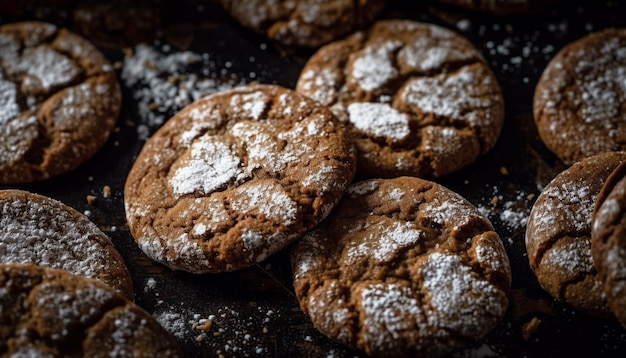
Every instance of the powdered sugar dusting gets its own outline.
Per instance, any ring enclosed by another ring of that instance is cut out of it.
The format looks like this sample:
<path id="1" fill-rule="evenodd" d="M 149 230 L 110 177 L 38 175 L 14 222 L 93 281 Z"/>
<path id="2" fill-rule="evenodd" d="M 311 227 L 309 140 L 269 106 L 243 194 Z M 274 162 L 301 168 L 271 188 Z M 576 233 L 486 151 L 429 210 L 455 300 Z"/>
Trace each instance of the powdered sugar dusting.
<path id="1" fill-rule="evenodd" d="M 548 265 L 562 277 L 569 277 L 585 272 L 589 273 L 595 271 L 595 267 L 592 259 L 591 250 L 591 244 L 589 239 L 581 238 L 573 241 L 569 241 L 564 244 L 560 244 L 552 247 L 543 258 L 544 265 Z"/>
<path id="2" fill-rule="evenodd" d="M 224 185 L 232 181 L 241 173 L 240 164 L 241 160 L 230 149 L 228 145 L 222 142 L 219 138 L 211 136 L 203 136 L 193 143 L 190 150 L 190 156 L 184 159 L 169 181 L 172 186 L 174 194 L 179 196 L 196 192 L 204 194 L 208 194 L 218 189 Z"/>
<path id="3" fill-rule="evenodd" d="M 211 268 L 210 262 L 206 257 L 204 252 L 197 242 L 190 240 L 188 234 L 184 233 L 176 237 L 159 238 L 149 236 L 150 232 L 144 232 L 142 236 L 137 240 L 138 245 L 145 254 L 154 260 L 165 264 L 171 267 L 189 271 L 190 263 L 194 263 L 192 267 L 197 267 L 200 272 L 204 268 Z M 179 267 L 176 261 L 181 261 L 188 264 Z M 166 239 L 167 243 L 164 242 Z"/>
<path id="4" fill-rule="evenodd" d="M 397 256 L 398 251 L 415 246 L 419 240 L 425 238 L 425 233 L 415 227 L 415 225 L 409 222 L 405 223 L 393 222 L 387 230 L 370 228 L 376 233 L 364 238 L 362 244 L 350 246 L 348 250 L 348 258 L 353 260 L 359 257 L 373 257 L 377 263 L 383 263 Z M 387 225 L 389 223 L 383 223 L 381 226 Z"/>
<path id="5" fill-rule="evenodd" d="M 435 222 L 441 225 L 450 225 L 451 223 L 455 223 L 455 228 L 464 226 L 473 218 L 478 217 L 482 217 L 478 209 L 474 207 L 462 197 L 454 192 L 450 192 L 446 200 L 442 200 L 439 196 L 433 198 L 433 200 L 422 205 L 421 212 L 425 213 Z"/>
<path id="6" fill-rule="evenodd" d="M 410 133 L 409 120 L 407 115 L 398 111 L 389 105 L 381 103 L 353 103 L 348 106 L 349 119 L 357 129 L 369 135 L 377 137 L 389 138 L 395 141 L 399 141 L 405 139 Z"/>
<path id="7" fill-rule="evenodd" d="M 26 74 L 22 82 L 22 89 L 27 88 L 29 93 L 37 93 L 41 91 L 46 92 L 55 87 L 69 84 L 73 80 L 81 73 L 79 69 L 72 60 L 58 52 L 46 46 L 41 46 L 34 48 L 26 48 L 19 61 L 11 64 L 9 71 L 13 73 L 21 73 Z"/>
<path id="8" fill-rule="evenodd" d="M 5 125 L 12 119 L 19 115 L 19 107 L 17 103 L 17 94 L 16 87 L 14 83 L 7 81 L 2 80 L 2 75 L 0 72 L 0 108 L 2 109 L 0 112 L 0 125 Z"/>
<path id="9" fill-rule="evenodd" d="M 285 191 L 278 183 L 273 182 L 263 181 L 241 186 L 235 189 L 237 199 L 231 202 L 231 209 L 251 215 L 261 215 L 267 219 L 285 225 L 291 225 L 297 218 L 298 209 L 297 204 Z"/>
<path id="10" fill-rule="evenodd" d="M 353 62 L 352 76 L 363 90 L 370 91 L 376 90 L 398 75 L 398 72 L 392 61 L 393 52 L 403 44 L 398 41 L 389 41 L 382 44 L 378 44 L 375 46 L 366 47 L 361 55 Z"/>

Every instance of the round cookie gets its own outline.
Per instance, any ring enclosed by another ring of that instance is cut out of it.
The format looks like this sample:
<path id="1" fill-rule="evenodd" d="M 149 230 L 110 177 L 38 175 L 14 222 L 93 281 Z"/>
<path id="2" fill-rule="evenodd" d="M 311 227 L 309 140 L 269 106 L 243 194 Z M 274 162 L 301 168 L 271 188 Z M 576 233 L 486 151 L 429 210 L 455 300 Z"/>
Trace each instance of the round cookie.
<path id="1" fill-rule="evenodd" d="M 342 196 L 354 177 L 356 154 L 348 132 L 328 109 L 294 91 L 273 85 L 250 85 L 208 96 L 189 105 L 169 120 L 146 142 L 127 177 L 124 192 L 126 214 L 131 233 L 141 248 L 149 257 L 172 268 L 197 273 L 228 271 L 250 266 L 286 246 L 325 218 Z"/>
<path id="2" fill-rule="evenodd" d="M 548 148 L 567 164 L 572 164 L 587 157 L 604 152 L 626 150 L 626 110 L 626 50 L 626 29 L 608 29 L 590 34 L 563 47 L 548 64 L 538 82 L 534 93 L 533 106 L 534 118 L 540 138 Z"/>
<path id="3" fill-rule="evenodd" d="M 592 216 L 595 202 L 605 182 L 614 169 L 626 159 L 626 152 L 607 152 L 581 160 L 557 175 L 542 191 L 534 204 L 529 216 L 525 237 L 525 242 L 530 266 L 542 287 L 556 299 L 590 315 L 608 318 L 610 314 L 591 253 L 591 236 Z"/>
<path id="4" fill-rule="evenodd" d="M 289 46 L 314 48 L 346 35 L 372 22 L 384 8 L 386 0 L 363 0 L 357 1 L 335 0 L 250 0 L 246 1 L 230 0 L 219 0 L 227 12 L 243 26 L 251 29 L 265 36 L 276 43 Z"/>
<path id="5" fill-rule="evenodd" d="M 24 22 L 0 26 L 0 183 L 23 183 L 43 180 L 72 170 L 92 157 L 104 144 L 115 127 L 121 107 L 121 91 L 113 68 L 107 59 L 88 41 L 65 29 L 60 29 L 53 25 L 39 22 Z"/>
<path id="6" fill-rule="evenodd" d="M 66 270 L 75 274 L 97 279 L 107 284 L 131 301 L 135 298 L 132 279 L 123 259 L 107 236 L 93 223 L 86 217 L 72 208 L 56 200 L 40 195 L 18 190 L 0 190 L 0 263 L 31 263 L 41 266 Z"/>
<path id="7" fill-rule="evenodd" d="M 469 345 L 488 334 L 502 319 L 507 309 L 511 277 L 509 261 L 502 242 L 492 226 L 473 205 L 459 195 L 436 183 L 413 177 L 400 177 L 391 179 L 372 179 L 354 183 L 329 217 L 295 244 L 291 256 L 295 291 L 301 308 L 321 333 L 352 348 L 362 349 L 370 356 L 401 357 L 436 357 Z"/>
<path id="8" fill-rule="evenodd" d="M 0 330 L 0 356 L 21 357 L 96 357 L 109 356 L 132 357 L 183 357 L 182 352 L 176 340 L 148 313 L 110 288 L 99 281 L 72 274 L 67 271 L 41 267 L 33 264 L 0 264 Z"/>
<path id="9" fill-rule="evenodd" d="M 626 217 L 625 213 L 626 209 L 626 162 L 623 162 L 611 175 L 603 187 L 596 201 L 592 220 L 591 243 L 591 251 L 594 263 L 597 268 L 607 302 L 613 313 L 622 326 L 626 327 Z"/>
<path id="10" fill-rule="evenodd" d="M 368 31 L 358 32 L 347 38 L 322 47 L 312 56 L 303 69 L 298 80 L 296 90 L 329 107 L 350 129 L 358 153 L 357 178 L 408 176 L 429 177 L 441 177 L 467 166 L 494 146 L 501 132 L 504 116 L 503 98 L 497 81 L 484 59 L 470 42 L 450 30 L 430 24 L 401 20 L 378 21 Z"/>
<path id="11" fill-rule="evenodd" d="M 477 1 L 463 0 L 437 0 L 438 3 L 455 7 L 460 10 L 464 10 L 498 16 L 508 16 L 523 15 L 538 14 L 557 3 L 559 0 L 481 0 Z"/>

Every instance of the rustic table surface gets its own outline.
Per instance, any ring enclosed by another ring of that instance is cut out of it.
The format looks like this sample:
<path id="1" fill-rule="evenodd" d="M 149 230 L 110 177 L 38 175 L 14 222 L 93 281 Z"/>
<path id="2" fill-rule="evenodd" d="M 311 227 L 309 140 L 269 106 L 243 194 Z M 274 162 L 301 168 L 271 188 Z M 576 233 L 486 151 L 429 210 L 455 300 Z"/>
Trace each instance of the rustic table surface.
<path id="1" fill-rule="evenodd" d="M 14 187 L 50 196 L 84 213 L 110 237 L 125 259 L 134 280 L 136 303 L 152 314 L 177 338 L 188 357 L 242 356 L 299 357 L 361 357 L 364 353 L 350 350 L 319 334 L 299 308 L 293 290 L 287 249 L 253 267 L 232 273 L 198 275 L 173 271 L 148 259 L 138 248 L 130 235 L 124 214 L 123 189 L 125 178 L 145 140 L 171 115 L 198 96 L 254 81 L 279 84 L 293 89 L 300 71 L 312 51 L 278 48 L 259 35 L 240 27 L 220 7 L 215 0 L 116 1 L 102 5 L 95 1 L 48 0 L 44 1 L 7 2 L 0 6 L 0 22 L 40 19 L 73 29 L 96 43 L 117 67 L 124 93 L 124 106 L 116 132 L 94 158 L 73 172 L 47 181 Z M 613 26 L 626 26 L 626 1 L 564 1 L 560 7 L 541 16 L 507 18 L 450 12 L 425 1 L 388 0 L 389 6 L 379 18 L 403 18 L 439 24 L 468 37 L 481 51 L 498 77 L 505 97 L 506 109 L 505 125 L 497 146 L 475 164 L 438 182 L 465 196 L 491 220 L 504 243 L 510 258 L 513 275 L 510 307 L 503 321 L 489 336 L 468 349 L 453 353 L 453 357 L 505 357 L 624 356 L 626 352 L 626 331 L 615 323 L 587 317 L 552 299 L 540 286 L 529 268 L 524 242 L 526 220 L 535 199 L 545 185 L 565 167 L 540 141 L 532 117 L 532 95 L 541 71 L 562 46 L 590 32 Z M 535 330 L 523 330 L 530 321 L 540 322 Z M 112 189 L 109 197 L 102 192 L 105 185 Z M 96 200 L 89 204 L 86 196 L 94 196 Z"/>

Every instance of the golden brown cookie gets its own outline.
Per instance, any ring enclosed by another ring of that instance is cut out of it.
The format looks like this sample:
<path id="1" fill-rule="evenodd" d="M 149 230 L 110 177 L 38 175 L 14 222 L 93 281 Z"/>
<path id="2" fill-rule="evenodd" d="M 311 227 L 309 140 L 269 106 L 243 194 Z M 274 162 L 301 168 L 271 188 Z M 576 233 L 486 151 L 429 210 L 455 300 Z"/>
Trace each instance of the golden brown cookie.
<path id="1" fill-rule="evenodd" d="M 592 257 L 602 283 L 606 300 L 613 313 L 622 326 L 626 327 L 626 217 L 625 213 L 626 207 L 626 162 L 622 162 L 614 171 L 604 185 L 596 201 L 592 220 L 591 243 L 591 249 Z"/>
<path id="2" fill-rule="evenodd" d="M 302 47 L 316 47 L 342 37 L 372 22 L 384 8 L 386 0 L 362 0 L 358 1 L 342 0 L 219 0 L 227 12 L 243 26 L 251 29 L 265 36 L 276 43 L 289 46 Z"/>
<path id="3" fill-rule="evenodd" d="M 341 197 L 352 180 L 355 172 L 356 155 L 348 133 L 329 110 L 316 102 L 291 90 L 272 85 L 251 85 L 207 96 L 189 105 L 169 120 L 145 143 L 127 178 L 124 193 L 126 213 L 131 233 L 141 248 L 149 257 L 172 268 L 197 273 L 234 270 L 252 265 L 284 247 L 325 218 Z"/>
<path id="4" fill-rule="evenodd" d="M 148 313 L 110 288 L 99 281 L 72 274 L 67 271 L 41 267 L 33 264 L 0 264 L 0 355 L 8 357 L 26 356 L 33 357 L 102 357 L 106 356 L 129 357 L 183 357 L 182 352 L 176 340 Z"/>
<path id="5" fill-rule="evenodd" d="M 46 267 L 66 270 L 76 274 L 100 280 L 115 289 L 123 296 L 132 301 L 134 297 L 132 279 L 123 259 L 107 236 L 85 216 L 68 206 L 56 200 L 40 195 L 18 190 L 0 190 L 0 263 L 31 263 Z"/>
<path id="6" fill-rule="evenodd" d="M 344 198 L 326 220 L 296 243 L 291 256 L 295 290 L 301 308 L 323 334 L 352 348 L 362 349 L 370 356 L 401 357 L 431 357 L 440 356 L 470 344 L 489 333 L 503 317 L 507 309 L 511 275 L 508 257 L 499 237 L 490 224 L 473 205 L 459 195 L 436 183 L 412 177 L 400 177 L 391 179 L 372 179 L 352 184 Z"/>
<path id="7" fill-rule="evenodd" d="M 572 307 L 588 314 L 601 317 L 611 317 L 606 302 L 597 270 L 593 262 L 591 251 L 591 236 L 592 216 L 595 202 L 606 180 L 616 167 L 626 160 L 626 152 L 607 152 L 581 160 L 557 175 L 542 191 L 534 204 L 528 219 L 525 241 L 530 266 L 542 287 L 556 299 L 568 304 Z"/>
<path id="8" fill-rule="evenodd" d="M 549 149 L 568 165 L 587 157 L 604 152 L 626 150 L 626 78 L 626 29 L 608 29 L 590 34 L 569 44 L 559 51 L 547 66 L 537 84 L 533 103 L 534 119 L 541 139 Z"/>
<path id="9" fill-rule="evenodd" d="M 22 183 L 43 180 L 72 170 L 92 157 L 107 140 L 117 121 L 121 105 L 121 93 L 114 69 L 106 58 L 89 42 L 65 29 L 60 29 L 53 25 L 39 22 L 24 22 L 0 26 L 0 183 Z"/>
<path id="10" fill-rule="evenodd" d="M 454 32 L 435 25 L 404 20 L 377 21 L 371 29 L 324 46 L 312 56 L 303 69 L 298 80 L 296 90 L 329 107 L 349 127 L 358 152 L 357 178 L 402 176 L 441 177 L 465 167 L 490 150 L 497 141 L 503 125 L 504 113 L 503 98 L 497 81 L 484 59 L 470 42 Z"/>

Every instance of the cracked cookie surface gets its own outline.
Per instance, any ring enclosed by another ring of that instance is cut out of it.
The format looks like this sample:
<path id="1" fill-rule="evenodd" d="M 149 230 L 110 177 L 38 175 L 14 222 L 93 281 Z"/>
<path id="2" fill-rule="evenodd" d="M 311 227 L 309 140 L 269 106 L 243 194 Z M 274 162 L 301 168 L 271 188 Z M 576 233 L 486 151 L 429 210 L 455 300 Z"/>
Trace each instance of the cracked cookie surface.
<path id="1" fill-rule="evenodd" d="M 121 106 L 121 94 L 117 78 L 109 61 L 91 44 L 81 37 L 65 29 L 41 22 L 23 22 L 0 26 L 0 183 L 24 183 L 42 180 L 71 171 L 92 157 L 106 141 L 116 125 Z"/>
<path id="2" fill-rule="evenodd" d="M 41 267 L 33 264 L 0 264 L 0 356 L 83 357 L 116 356 L 145 356 L 182 357 L 182 353 L 176 341 L 151 315 L 104 284 L 99 281 L 72 274 L 67 271 Z"/>
<path id="3" fill-rule="evenodd" d="M 557 175 L 542 191 L 534 204 L 529 217 L 525 237 L 525 242 L 530 266 L 542 287 L 556 299 L 568 304 L 572 307 L 588 314 L 601 317 L 611 316 L 606 302 L 597 270 L 592 258 L 591 245 L 592 216 L 595 202 L 605 182 L 616 167 L 626 159 L 626 152 L 608 152 L 583 159 Z"/>
<path id="4" fill-rule="evenodd" d="M 40 195 L 19 190 L 0 190 L 0 263 L 31 263 L 41 266 L 65 270 L 75 274 L 100 280 L 115 289 L 123 296 L 132 301 L 134 297 L 132 279 L 123 259 L 107 236 L 85 216 L 72 208 L 56 200 Z"/>
<path id="5" fill-rule="evenodd" d="M 277 0 L 221 0 L 221 3 L 230 15 L 242 25 L 253 30 L 282 45 L 301 47 L 317 47 L 338 38 L 342 37 L 374 20 L 377 15 L 382 11 L 385 5 L 386 0 Z"/>
<path id="6" fill-rule="evenodd" d="M 550 150 L 564 162 L 570 165 L 587 157 L 605 152 L 626 150 L 626 29 L 608 29 L 587 35 L 567 45 L 559 51 L 547 65 L 536 86 L 533 102 L 533 114 L 540 138 Z"/>
<path id="7" fill-rule="evenodd" d="M 294 245 L 291 255 L 295 291 L 303 311 L 322 333 L 350 347 L 365 350 L 370 356 L 440 356 L 467 345 L 484 336 L 496 326 L 507 310 L 511 275 L 508 257 L 501 241 L 491 225 L 472 204 L 457 194 L 435 183 L 412 177 L 399 177 L 392 179 L 371 179 L 352 184 L 343 199 L 324 222 L 308 233 Z"/>
<path id="8" fill-rule="evenodd" d="M 250 85 L 208 96 L 189 105 L 169 120 L 145 143 L 127 178 L 124 193 L 126 214 L 131 232 L 139 246 L 149 257 L 172 268 L 197 273 L 236 270 L 256 263 L 284 247 L 325 218 L 339 200 L 354 177 L 356 154 L 348 132 L 328 109 L 294 91 L 273 85 Z"/>
<path id="9" fill-rule="evenodd" d="M 377 22 L 367 31 L 358 32 L 343 40 L 336 41 L 321 48 L 309 59 L 298 79 L 296 90 L 329 107 L 350 130 L 358 152 L 357 178 L 365 178 L 402 176 L 441 177 L 467 166 L 494 146 L 500 134 L 504 118 L 504 104 L 499 85 L 488 65 L 478 51 L 470 42 L 454 32 L 435 25 L 404 20 L 387 20 Z"/>

